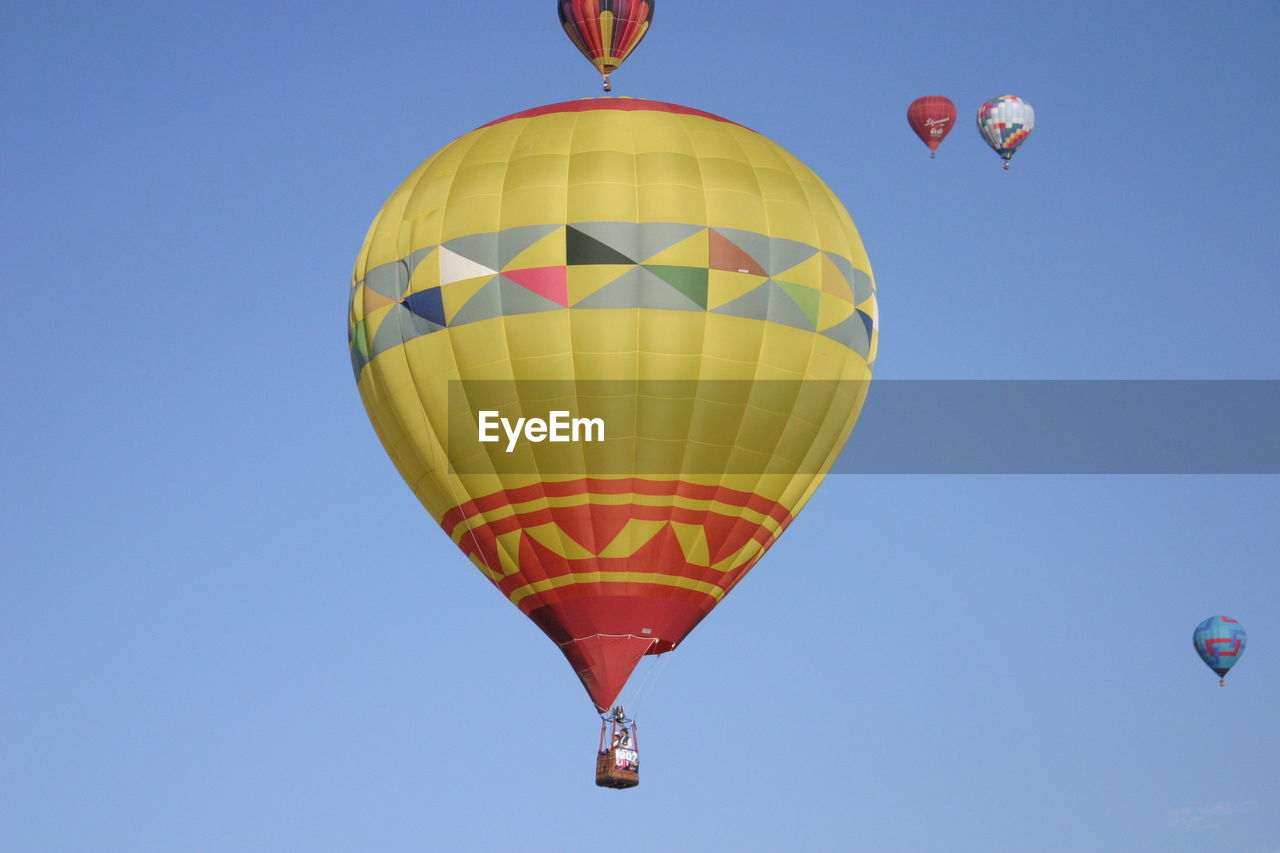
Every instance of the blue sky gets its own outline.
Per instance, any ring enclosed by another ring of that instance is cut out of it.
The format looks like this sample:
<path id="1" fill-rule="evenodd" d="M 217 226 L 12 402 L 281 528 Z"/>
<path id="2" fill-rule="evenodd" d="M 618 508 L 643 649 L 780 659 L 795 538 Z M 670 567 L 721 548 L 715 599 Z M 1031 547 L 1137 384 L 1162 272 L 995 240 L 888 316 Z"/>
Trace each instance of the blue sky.
<path id="1" fill-rule="evenodd" d="M 344 333 L 348 277 L 364 231 L 383 200 L 420 160 L 471 128 L 524 107 L 598 94 L 598 79 L 561 33 L 550 4 L 48 3 L 4 6 L 3 252 L 14 319 L 5 341 L 3 538 L 11 545 L 0 578 L 0 838 L 19 851 L 780 850 L 899 852 L 1280 851 L 1278 601 L 1280 479 L 1264 476 L 833 476 L 766 559 L 670 658 L 640 712 L 645 783 L 621 794 L 591 785 L 596 718 L 562 656 L 452 549 L 395 474 L 369 427 L 350 375 Z M 882 311 L 879 379 L 1278 379 L 1277 231 L 1280 13 L 1272 3 L 688 4 L 662 0 L 650 35 L 615 79 L 615 92 L 706 108 L 764 133 L 806 161 L 841 197 L 859 225 L 875 269 Z M 971 125 L 978 103 L 1011 91 L 1036 106 L 1038 126 L 1006 174 Z M 1241 619 L 1250 649 L 1224 690 L 1190 650 L 1194 625 L 1215 612 Z M 911 99 L 935 92 L 956 101 L 961 120 L 933 162 L 904 122 Z"/>

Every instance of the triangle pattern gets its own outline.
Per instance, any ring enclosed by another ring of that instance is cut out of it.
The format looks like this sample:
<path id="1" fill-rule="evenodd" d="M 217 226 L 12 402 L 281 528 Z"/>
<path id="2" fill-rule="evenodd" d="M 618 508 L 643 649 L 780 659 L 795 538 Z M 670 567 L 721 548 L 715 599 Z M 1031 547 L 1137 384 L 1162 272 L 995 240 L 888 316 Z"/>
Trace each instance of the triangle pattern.
<path id="1" fill-rule="evenodd" d="M 364 323 L 365 325 L 365 337 L 366 341 L 372 341 L 376 335 L 383 322 L 392 311 L 393 307 L 397 307 L 400 302 L 389 302 L 381 308 L 365 315 Z M 376 355 L 371 350 L 369 356 Z"/>
<path id="2" fill-rule="evenodd" d="M 500 265 L 499 258 L 499 234 L 491 232 L 460 237 L 445 242 L 441 248 L 493 271 L 497 270 Z M 463 277 L 473 277 L 479 273 L 474 273 Z"/>
<path id="3" fill-rule="evenodd" d="M 707 308 L 714 309 L 720 307 L 759 287 L 766 280 L 764 276 L 720 270 L 708 270 L 708 297 Z"/>
<path id="4" fill-rule="evenodd" d="M 569 226 L 584 235 L 610 248 L 621 255 L 633 260 L 639 258 L 643 252 L 644 233 L 656 225 L 651 223 L 623 222 L 580 222 Z"/>
<path id="5" fill-rule="evenodd" d="M 712 310 L 717 313 L 770 321 L 797 328 L 814 331 L 815 325 L 796 301 L 773 280 L 767 280 L 763 284 L 741 297 Z"/>
<path id="6" fill-rule="evenodd" d="M 653 274 L 685 296 L 699 307 L 705 309 L 707 305 L 708 289 L 708 270 L 704 267 L 674 266 L 646 264 L 641 268 Z"/>
<path id="7" fill-rule="evenodd" d="M 711 310 L 716 313 L 761 320 L 768 319 L 769 301 L 769 282 L 766 280 L 751 291 Z"/>
<path id="8" fill-rule="evenodd" d="M 766 276 L 767 274 L 763 268 L 750 254 L 727 238 L 717 229 L 711 229 L 709 233 L 709 243 L 708 264 L 709 268 Z"/>
<path id="9" fill-rule="evenodd" d="M 400 307 L 401 303 L 393 302 L 366 315 L 362 320 L 366 342 L 370 342 L 376 338 L 376 334 L 382 324 L 392 312 L 393 308 Z M 376 354 L 375 350 L 370 350 L 369 356 Z"/>
<path id="10" fill-rule="evenodd" d="M 874 290 L 872 277 L 867 273 L 859 269 L 853 268 L 850 280 L 854 293 L 855 299 L 855 303 L 860 303 L 873 296 Z"/>
<path id="11" fill-rule="evenodd" d="M 517 529 L 504 533 L 498 534 L 496 538 L 496 549 L 499 560 L 496 580 L 514 574 L 520 570 L 519 556 L 522 543 L 523 530 Z M 491 569 L 488 573 L 492 576 L 496 573 Z"/>
<path id="12" fill-rule="evenodd" d="M 432 246 L 413 251 L 404 258 L 403 262 L 405 266 L 407 274 L 411 277 L 416 272 L 418 265 L 424 261 L 437 247 Z"/>
<path id="13" fill-rule="evenodd" d="M 555 523 L 547 523 L 533 527 L 524 528 L 524 532 L 544 547 L 560 556 L 573 560 L 580 559 L 588 559 L 595 556 L 570 537 L 564 534 Z"/>
<path id="14" fill-rule="evenodd" d="M 762 546 L 759 541 L 752 539 L 730 556 L 714 564 L 712 568 L 721 571 L 730 571 L 739 568 L 759 556 Z"/>
<path id="15" fill-rule="evenodd" d="M 585 299 L 606 285 L 635 268 L 632 264 L 602 265 L 567 266 L 567 284 L 569 304 L 576 307 Z"/>
<path id="16" fill-rule="evenodd" d="M 495 275 L 487 275 L 471 279 L 466 279 L 452 283 L 447 287 L 441 288 L 446 321 L 446 325 L 452 325 L 457 322 L 456 318 L 459 312 L 483 286 L 494 280 Z"/>
<path id="17" fill-rule="evenodd" d="M 857 314 L 863 323 L 868 339 L 872 337 L 875 324 L 874 318 L 869 314 L 861 310 L 857 310 Z"/>
<path id="18" fill-rule="evenodd" d="M 614 537 L 623 522 L 618 522 L 618 526 L 607 534 L 597 546 L 596 528 L 593 524 L 593 514 L 605 512 L 599 507 L 588 504 L 572 506 L 551 508 L 551 514 L 562 535 L 566 537 L 593 555 L 608 541 Z"/>
<path id="19" fill-rule="evenodd" d="M 699 305 L 683 293 L 655 274 L 641 267 L 633 267 L 626 273 L 575 304 L 574 308 L 589 309 L 641 308 L 673 310 L 703 310 L 703 306 Z"/>
<path id="20" fill-rule="evenodd" d="M 497 260 L 497 268 L 514 267 L 550 266 L 564 263 L 563 237 L 544 240 L 550 235 L 563 231 L 563 226 L 552 224 L 542 224 L 513 227 L 497 232 L 498 251 Z M 555 253 L 547 260 L 516 264 L 516 259 L 533 245 L 545 243 L 544 249 L 552 249 Z"/>
<path id="21" fill-rule="evenodd" d="M 440 284 L 446 285 L 454 282 L 483 276 L 496 274 L 496 269 L 484 265 L 462 255 L 442 245 L 439 252 L 439 266 Z"/>
<path id="22" fill-rule="evenodd" d="M 598 555 L 603 552 L 609 544 L 617 540 L 631 520 L 629 514 L 623 509 L 616 509 L 606 506 L 594 507 L 588 520 L 591 527 L 591 536 L 595 551 Z"/>
<path id="23" fill-rule="evenodd" d="M 364 283 L 366 287 L 387 297 L 397 301 L 401 298 L 406 291 L 409 279 L 409 269 L 405 261 L 401 260 L 377 266 L 367 271 Z"/>
<path id="24" fill-rule="evenodd" d="M 821 256 L 820 265 L 821 287 L 824 292 L 853 303 L 853 294 L 849 283 L 838 266 L 831 260 L 831 256 L 825 253 Z"/>
<path id="25" fill-rule="evenodd" d="M 660 519 L 631 519 L 611 542 L 600 552 L 599 557 L 629 557 L 647 543 L 665 527 L 668 522 Z"/>
<path id="26" fill-rule="evenodd" d="M 556 226 L 553 230 L 512 256 L 505 258 L 506 244 L 500 247 L 503 253 L 502 266 L 503 270 L 564 265 L 566 261 L 566 230 L 564 226 Z"/>
<path id="27" fill-rule="evenodd" d="M 498 280 L 501 304 L 501 313 L 505 315 L 525 314 L 562 309 L 563 305 L 530 290 L 504 275 L 499 275 Z"/>
<path id="28" fill-rule="evenodd" d="M 441 326 L 446 324 L 441 288 L 437 287 L 409 295 L 404 301 L 405 306 L 417 316 Z"/>
<path id="29" fill-rule="evenodd" d="M 866 317 L 859 312 L 855 312 L 839 324 L 822 331 L 822 335 L 840 343 L 863 356 L 864 359 L 869 358 L 870 350 L 870 338 L 867 331 L 867 327 L 861 317 Z"/>
<path id="30" fill-rule="evenodd" d="M 501 283 L 497 275 L 492 275 L 450 318 L 450 324 L 454 326 L 486 320 L 502 315 Z"/>
<path id="31" fill-rule="evenodd" d="M 593 236 L 574 226 L 566 226 L 566 257 L 568 265 L 603 264 L 634 264 L 635 261 Z"/>
<path id="32" fill-rule="evenodd" d="M 676 522 L 672 521 L 670 525 L 680 544 L 686 562 L 699 566 L 710 566 L 709 550 L 704 525 Z"/>
<path id="33" fill-rule="evenodd" d="M 767 319 L 771 322 L 815 332 L 818 303 L 816 291 L 810 291 L 813 295 L 813 319 L 811 320 L 807 311 L 794 297 L 777 282 L 771 280 L 765 285 L 770 288 Z"/>
<path id="34" fill-rule="evenodd" d="M 817 327 L 822 292 L 817 290 L 790 282 L 774 279 L 773 281 L 801 308 L 809 322 L 809 328 L 813 329 Z"/>
<path id="35" fill-rule="evenodd" d="M 371 351 L 375 355 L 398 346 L 411 339 L 443 329 L 443 326 L 432 322 L 413 313 L 402 302 L 392 306 L 386 318 L 375 333 Z"/>
<path id="36" fill-rule="evenodd" d="M 854 306 L 845 300 L 838 298 L 826 293 L 820 293 L 820 305 L 817 328 L 821 330 L 830 328 L 848 318 L 854 312 Z"/>
<path id="37" fill-rule="evenodd" d="M 643 258 L 645 265 L 672 265 L 706 267 L 709 255 L 708 242 L 709 229 L 697 228 L 693 234 Z"/>
<path id="38" fill-rule="evenodd" d="M 552 301 L 562 307 L 568 307 L 567 266 L 555 266 L 509 270 L 502 275 L 534 293 Z"/>
<path id="39" fill-rule="evenodd" d="M 396 301 L 376 291 L 366 287 L 362 289 L 361 294 L 363 305 L 363 313 L 368 314 L 378 309 L 394 303 Z"/>
<path id="40" fill-rule="evenodd" d="M 815 252 L 809 258 L 774 275 L 775 277 L 816 289 L 821 290 L 823 286 L 823 275 L 824 265 L 831 266 L 832 272 L 838 272 L 825 257 Z"/>
<path id="41" fill-rule="evenodd" d="M 646 263 L 695 266 L 705 266 L 707 259 L 706 227 L 697 225 L 673 223 L 644 223 L 641 229 L 639 252 L 637 258 Z"/>
<path id="42" fill-rule="evenodd" d="M 366 325 L 362 319 L 356 326 L 351 335 L 351 346 L 365 358 L 369 357 L 369 344 L 366 333 Z"/>
<path id="43" fill-rule="evenodd" d="M 434 247 L 425 254 L 421 263 L 417 264 L 410 275 L 407 292 L 416 292 L 439 286 L 440 282 L 440 265 L 438 259 L 433 255 L 439 251 Z"/>
<path id="44" fill-rule="evenodd" d="M 776 275 L 791 267 L 795 266 L 818 252 L 817 248 L 802 242 L 779 238 L 773 238 L 753 232 L 719 227 L 716 231 L 746 252 L 761 264 L 768 275 Z"/>

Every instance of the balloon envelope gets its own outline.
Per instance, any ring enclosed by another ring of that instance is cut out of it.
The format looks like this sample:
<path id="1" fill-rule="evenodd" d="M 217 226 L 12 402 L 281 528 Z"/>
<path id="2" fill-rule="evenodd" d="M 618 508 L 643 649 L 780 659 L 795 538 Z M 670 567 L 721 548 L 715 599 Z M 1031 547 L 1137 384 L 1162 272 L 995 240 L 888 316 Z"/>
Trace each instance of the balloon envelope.
<path id="1" fill-rule="evenodd" d="M 582 54 L 606 77 L 621 65 L 647 33 L 653 17 L 654 0 L 558 0 L 557 5 L 560 20 L 567 35 Z"/>
<path id="2" fill-rule="evenodd" d="M 908 121 L 914 132 L 931 151 L 935 151 L 954 125 L 957 113 L 954 103 L 948 97 L 937 95 L 927 95 L 919 98 L 912 102 L 907 111 Z"/>
<path id="3" fill-rule="evenodd" d="M 359 390 L 379 438 L 407 483 L 442 528 L 491 583 L 559 646 L 600 710 L 609 707 L 642 655 L 670 651 L 754 566 L 817 488 L 852 427 L 865 395 L 876 348 L 876 303 L 870 265 L 853 221 L 831 190 L 795 157 L 759 134 L 707 112 L 646 100 L 601 98 L 547 105 L 502 118 L 461 137 L 424 162 L 387 201 L 368 232 L 353 275 L 347 333 Z M 480 412 L 543 419 L 556 410 L 601 417 L 605 442 L 479 440 Z"/>
<path id="4" fill-rule="evenodd" d="M 1193 635 L 1193 643 L 1197 652 L 1206 665 L 1221 677 L 1225 677 L 1227 673 L 1243 654 L 1247 639 L 1246 631 L 1236 620 L 1221 616 L 1213 616 L 1201 622 L 1197 627 Z"/>
<path id="5" fill-rule="evenodd" d="M 1008 161 L 1031 133 L 1035 124 L 1035 114 L 1030 104 L 1016 95 L 1003 95 L 983 103 L 977 114 L 978 129 L 985 140 L 1004 160 Z"/>

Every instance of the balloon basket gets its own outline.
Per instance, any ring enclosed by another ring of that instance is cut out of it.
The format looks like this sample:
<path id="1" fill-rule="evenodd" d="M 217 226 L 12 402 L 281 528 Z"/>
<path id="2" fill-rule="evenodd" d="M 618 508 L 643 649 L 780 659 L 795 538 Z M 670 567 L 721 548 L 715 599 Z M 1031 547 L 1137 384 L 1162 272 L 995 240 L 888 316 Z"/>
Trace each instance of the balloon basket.
<path id="1" fill-rule="evenodd" d="M 596 786 L 617 789 L 623 789 L 638 786 L 639 782 L 638 769 L 625 769 L 617 766 L 620 760 L 617 755 L 617 750 L 611 749 L 597 756 Z"/>
<path id="2" fill-rule="evenodd" d="M 616 707 L 602 721 L 599 746 L 596 764 L 596 786 L 623 789 L 638 786 L 639 780 L 638 737 L 634 721 L 625 717 L 622 707 Z"/>

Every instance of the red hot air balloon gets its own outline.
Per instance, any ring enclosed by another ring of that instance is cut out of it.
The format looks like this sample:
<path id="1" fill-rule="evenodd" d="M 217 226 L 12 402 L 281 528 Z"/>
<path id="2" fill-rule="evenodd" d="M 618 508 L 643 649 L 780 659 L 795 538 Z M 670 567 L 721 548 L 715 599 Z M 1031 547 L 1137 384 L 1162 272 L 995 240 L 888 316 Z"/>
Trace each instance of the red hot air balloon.
<path id="1" fill-rule="evenodd" d="M 907 116 L 910 125 L 918 137 L 927 145 L 931 152 L 931 158 L 936 156 L 936 150 L 942 141 L 954 126 L 957 113 L 954 103 L 948 97 L 937 95 L 928 95 L 917 99 L 908 107 Z"/>
<path id="2" fill-rule="evenodd" d="M 559 17 L 566 33 L 578 49 L 601 72 L 604 91 L 611 91 L 610 74 L 617 69 L 638 44 L 647 32 L 653 17 L 654 0 L 557 0 Z"/>

